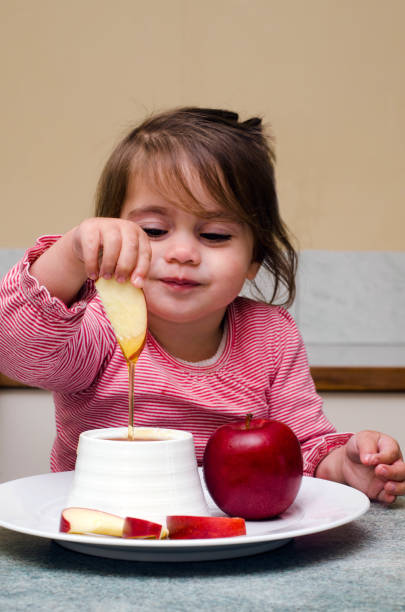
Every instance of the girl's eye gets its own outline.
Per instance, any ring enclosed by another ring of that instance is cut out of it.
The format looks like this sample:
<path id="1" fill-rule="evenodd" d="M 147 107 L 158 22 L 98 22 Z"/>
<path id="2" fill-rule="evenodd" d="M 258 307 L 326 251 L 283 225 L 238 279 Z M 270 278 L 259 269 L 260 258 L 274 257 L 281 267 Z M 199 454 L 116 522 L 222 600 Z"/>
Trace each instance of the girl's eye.
<path id="1" fill-rule="evenodd" d="M 167 232 L 167 230 L 160 229 L 156 228 L 142 228 L 145 233 L 150 237 L 160 237 L 166 234 Z"/>
<path id="2" fill-rule="evenodd" d="M 214 233 L 212 232 L 207 232 L 205 233 L 201 233 L 200 236 L 204 239 L 213 242 L 224 242 L 230 240 L 232 236 L 229 234 Z"/>

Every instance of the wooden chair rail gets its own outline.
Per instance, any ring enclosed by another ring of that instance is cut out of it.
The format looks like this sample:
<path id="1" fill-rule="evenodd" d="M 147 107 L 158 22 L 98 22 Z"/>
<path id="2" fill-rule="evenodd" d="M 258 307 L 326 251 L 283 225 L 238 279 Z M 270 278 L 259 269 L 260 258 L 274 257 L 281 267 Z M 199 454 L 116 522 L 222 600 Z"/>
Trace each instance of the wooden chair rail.
<path id="1" fill-rule="evenodd" d="M 311 372 L 318 391 L 359 391 L 368 392 L 372 391 L 381 392 L 401 392 L 405 391 L 405 367 L 367 367 L 335 366 L 337 367 L 312 366 Z"/>
<path id="2" fill-rule="evenodd" d="M 26 388 L 27 386 L 19 382 L 9 378 L 3 374 L 1 372 L 0 374 L 0 388 Z"/>
<path id="3" fill-rule="evenodd" d="M 378 392 L 405 392 L 405 367 L 361 367 L 343 366 L 312 366 L 311 371 L 316 387 L 318 391 L 358 391 L 369 392 L 373 391 Z M 27 386 L 12 380 L 0 373 L 0 388 L 23 388 Z"/>

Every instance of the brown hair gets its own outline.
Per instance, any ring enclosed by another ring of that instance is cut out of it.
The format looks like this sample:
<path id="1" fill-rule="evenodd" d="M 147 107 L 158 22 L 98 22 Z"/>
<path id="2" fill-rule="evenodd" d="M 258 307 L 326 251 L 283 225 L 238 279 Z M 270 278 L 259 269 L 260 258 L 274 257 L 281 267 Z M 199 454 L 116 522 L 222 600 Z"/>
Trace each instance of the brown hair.
<path id="1" fill-rule="evenodd" d="M 286 228 L 280 216 L 274 176 L 275 155 L 270 138 L 263 133 L 261 118 L 254 118 L 241 122 L 237 114 L 230 111 L 192 107 L 184 107 L 153 116 L 134 129 L 118 144 L 106 164 L 99 181 L 96 200 L 96 216 L 119 217 L 125 199 L 128 180 L 131 173 L 138 173 L 168 200 L 200 215 L 204 215 L 204 206 L 193 194 L 190 179 L 196 177 L 214 200 L 229 209 L 240 220 L 251 228 L 255 244 L 253 258 L 272 274 L 273 282 L 272 303 L 279 295 L 280 288 L 284 287 L 288 293 L 282 303 L 289 306 L 295 297 L 295 276 L 297 264 L 297 256 Z"/>

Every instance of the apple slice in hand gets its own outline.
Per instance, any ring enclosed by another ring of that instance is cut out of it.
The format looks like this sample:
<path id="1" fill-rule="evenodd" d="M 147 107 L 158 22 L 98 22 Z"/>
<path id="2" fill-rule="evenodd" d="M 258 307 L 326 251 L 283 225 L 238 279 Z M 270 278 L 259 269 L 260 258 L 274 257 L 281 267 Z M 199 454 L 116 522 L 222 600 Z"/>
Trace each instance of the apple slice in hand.
<path id="1" fill-rule="evenodd" d="M 246 528 L 244 519 L 236 517 L 217 517 L 172 515 L 167 517 L 166 521 L 170 539 L 202 539 L 213 538 L 230 537 L 246 535 Z"/>
<path id="2" fill-rule="evenodd" d="M 123 533 L 124 518 L 116 515 L 97 510 L 77 507 L 65 508 L 62 512 L 60 523 L 60 531 L 69 534 L 86 534 L 91 533 L 121 537 Z"/>
<path id="3" fill-rule="evenodd" d="M 124 538 L 147 539 L 162 539 L 167 538 L 168 532 L 161 524 L 150 521 L 132 517 L 126 517 L 124 523 L 122 537 Z"/>
<path id="4" fill-rule="evenodd" d="M 107 280 L 103 278 L 99 278 L 96 282 L 96 287 L 108 318 L 112 326 L 123 353 L 127 361 L 136 361 L 143 347 L 146 335 L 147 325 L 147 312 L 145 299 L 142 289 L 134 287 L 130 281 L 123 283 L 118 282 L 114 279 Z"/>

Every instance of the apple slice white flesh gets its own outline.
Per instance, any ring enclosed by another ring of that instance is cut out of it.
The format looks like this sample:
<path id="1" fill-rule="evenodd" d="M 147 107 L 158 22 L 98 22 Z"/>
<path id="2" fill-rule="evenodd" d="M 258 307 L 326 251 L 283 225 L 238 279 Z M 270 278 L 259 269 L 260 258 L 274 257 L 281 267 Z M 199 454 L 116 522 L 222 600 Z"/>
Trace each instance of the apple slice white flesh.
<path id="1" fill-rule="evenodd" d="M 176 515 L 166 516 L 166 522 L 170 539 L 205 539 L 210 538 L 233 537 L 242 535 L 246 535 L 246 526 L 243 518 L 235 517 L 219 517 Z"/>
<path id="2" fill-rule="evenodd" d="M 86 534 L 90 533 L 122 537 L 124 522 L 124 518 L 116 515 L 92 509 L 76 507 L 65 508 L 62 512 L 60 523 L 60 531 L 65 533 L 76 534 Z"/>
<path id="3" fill-rule="evenodd" d="M 167 538 L 168 532 L 161 524 L 150 521 L 132 517 L 126 517 L 124 523 L 122 537 L 126 538 L 143 539 L 162 539 Z"/>
<path id="4" fill-rule="evenodd" d="M 142 289 L 134 287 L 130 281 L 123 283 L 118 282 L 114 279 L 107 280 L 103 278 L 99 278 L 96 282 L 96 287 L 108 318 L 112 326 L 123 353 L 128 362 L 136 362 L 137 359 L 143 347 L 146 335 L 147 325 L 147 312 L 145 299 Z"/>

